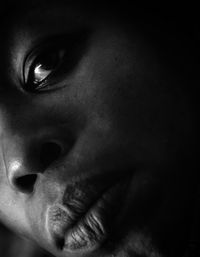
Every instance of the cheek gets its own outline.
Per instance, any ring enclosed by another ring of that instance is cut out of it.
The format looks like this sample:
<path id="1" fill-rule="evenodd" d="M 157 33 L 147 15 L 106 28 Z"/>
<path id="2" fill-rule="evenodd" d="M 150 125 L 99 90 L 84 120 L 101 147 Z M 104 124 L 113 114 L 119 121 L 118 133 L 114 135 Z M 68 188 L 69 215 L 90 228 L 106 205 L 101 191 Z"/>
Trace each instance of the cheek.
<path id="1" fill-rule="evenodd" d="M 172 88 L 177 88 L 176 79 L 172 77 L 167 79 L 161 63 L 156 57 L 152 49 L 149 51 L 152 55 L 145 55 L 147 51 L 144 44 L 132 46 L 130 41 L 111 37 L 106 44 L 100 44 L 92 49 L 89 55 L 84 59 L 77 76 L 75 89 L 80 98 L 80 102 L 85 103 L 84 108 L 90 115 L 101 117 L 113 130 L 119 140 L 123 141 L 126 145 L 133 153 L 134 158 L 144 161 L 165 161 L 173 157 L 171 152 L 176 152 L 184 138 L 185 134 L 189 135 L 192 128 L 192 124 L 190 116 L 190 109 L 187 103 L 187 99 L 181 91 Z"/>
<path id="2" fill-rule="evenodd" d="M 2 180 L 2 176 L 0 180 L 1 181 L 0 186 L 0 220 L 9 227 L 13 230 L 20 234 L 24 235 L 28 235 L 30 230 L 29 222 L 28 221 L 26 217 L 25 211 L 25 207 L 26 205 L 23 197 L 12 190 L 12 189 L 8 184 L 5 178 L 3 183 Z"/>
<path id="3" fill-rule="evenodd" d="M 23 236 L 32 238 L 33 234 L 30 222 L 29 217 L 27 217 L 27 213 L 28 203 L 26 195 L 18 191 L 14 190 L 10 183 L 9 182 L 4 166 L 1 162 L 0 178 L 0 222 L 1 222 L 7 226 L 13 231 L 14 231 L 18 234 Z M 3 162 L 3 158 L 0 161 Z M 32 216 L 34 216 L 34 213 L 32 213 Z M 36 210 L 40 212 L 39 209 Z"/>
<path id="4" fill-rule="evenodd" d="M 192 131 L 193 127 L 190 113 L 191 111 L 185 100 L 183 95 L 181 94 L 177 97 L 175 91 L 168 92 L 161 82 L 159 84 L 154 80 L 146 78 L 144 73 L 143 81 L 130 80 L 130 83 L 128 89 L 120 93 L 116 99 L 114 99 L 110 105 L 110 110 L 112 110 L 111 116 L 115 117 L 116 127 L 130 140 L 129 142 L 132 147 L 135 156 L 143 161 L 155 161 L 159 162 L 166 161 L 168 162 L 174 158 L 174 153 L 180 150 L 183 146 L 183 141 L 188 140 Z M 118 108 L 114 110 L 113 106 L 117 106 Z"/>

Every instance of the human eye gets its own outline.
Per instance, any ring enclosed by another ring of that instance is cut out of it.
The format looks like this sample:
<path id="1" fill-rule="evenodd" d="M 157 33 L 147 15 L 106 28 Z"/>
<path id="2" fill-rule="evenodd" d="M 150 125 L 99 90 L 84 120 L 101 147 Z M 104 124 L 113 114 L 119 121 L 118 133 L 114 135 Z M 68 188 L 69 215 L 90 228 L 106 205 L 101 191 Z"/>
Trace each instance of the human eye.
<path id="1" fill-rule="evenodd" d="M 30 92 L 39 92 L 53 90 L 57 88 L 59 83 L 65 75 L 66 76 L 75 69 L 76 64 L 78 63 L 82 56 L 86 41 L 86 34 L 80 33 L 79 34 L 67 36 L 58 37 L 41 44 L 40 46 L 35 49 L 30 53 L 25 61 L 23 69 L 23 90 Z"/>
<path id="2" fill-rule="evenodd" d="M 47 79 L 48 81 L 52 75 L 56 73 L 62 64 L 65 56 L 66 50 L 62 48 L 59 48 L 55 49 L 51 49 L 45 50 L 41 53 L 34 59 L 32 60 L 28 66 L 25 66 L 24 77 L 24 84 L 23 86 L 25 90 L 30 91 L 36 91 L 45 89 L 47 86 Z"/>

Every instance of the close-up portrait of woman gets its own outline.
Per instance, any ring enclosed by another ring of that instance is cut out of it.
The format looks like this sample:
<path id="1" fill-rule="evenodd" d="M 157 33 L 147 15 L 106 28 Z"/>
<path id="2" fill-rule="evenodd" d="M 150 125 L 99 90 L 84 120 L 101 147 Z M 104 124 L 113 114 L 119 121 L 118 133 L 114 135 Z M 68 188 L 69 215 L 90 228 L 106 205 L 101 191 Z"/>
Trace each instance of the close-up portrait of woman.
<path id="1" fill-rule="evenodd" d="M 186 8 L 182 10 L 171 7 L 136 7 L 125 1 L 113 2 L 106 1 L 34 0 L 4 0 L 0 7 L 0 257 L 200 257 L 200 184 L 198 176 L 197 147 L 197 90 L 199 83 L 199 36 L 198 15 Z"/>

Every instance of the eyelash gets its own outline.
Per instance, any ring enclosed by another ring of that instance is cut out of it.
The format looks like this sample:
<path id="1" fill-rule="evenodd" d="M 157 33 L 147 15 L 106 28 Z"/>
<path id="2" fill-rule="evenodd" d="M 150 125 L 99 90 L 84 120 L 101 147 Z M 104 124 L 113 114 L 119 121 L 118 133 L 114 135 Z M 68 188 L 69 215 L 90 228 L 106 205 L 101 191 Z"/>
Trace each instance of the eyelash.
<path id="1" fill-rule="evenodd" d="M 61 66 L 64 65 L 64 60 L 66 57 L 66 52 L 67 50 L 61 46 L 47 46 L 49 47 L 44 47 L 38 51 L 37 50 L 32 54 L 30 56 L 27 62 L 25 62 L 24 69 L 24 81 L 23 86 L 26 91 L 34 92 L 48 90 L 50 85 L 48 82 L 50 81 L 52 77 L 56 77 L 57 73 L 59 73 L 59 69 L 61 69 Z M 41 69 L 45 70 L 45 65 L 47 64 L 46 68 L 47 67 L 48 65 L 48 57 L 50 62 L 51 61 L 50 59 L 54 57 L 58 57 L 59 58 L 59 53 L 62 52 L 62 55 L 60 55 L 60 59 L 57 59 L 57 63 L 53 64 L 52 67 L 46 69 L 47 76 L 46 74 L 42 80 L 42 74 L 39 73 L 39 69 Z M 37 75 L 36 70 L 38 70 L 38 76 L 41 76 L 41 79 L 37 79 Z M 46 61 L 45 59 L 46 56 Z"/>
<path id="2" fill-rule="evenodd" d="M 73 71 L 77 64 L 80 60 L 84 52 L 86 46 L 86 42 L 88 37 L 88 32 L 82 30 L 81 32 L 76 33 L 69 35 L 64 35 L 56 37 L 47 41 L 50 43 L 43 43 L 38 47 L 37 47 L 29 54 L 25 60 L 23 68 L 23 90 L 34 93 L 52 90 L 58 88 L 58 83 L 61 78 L 68 75 L 69 73 Z M 53 68 L 49 68 L 49 72 L 45 78 L 34 82 L 34 73 L 37 67 L 38 69 L 38 73 L 40 77 L 39 67 L 45 67 L 44 62 L 46 57 L 47 63 L 49 57 L 49 61 L 58 61 Z"/>

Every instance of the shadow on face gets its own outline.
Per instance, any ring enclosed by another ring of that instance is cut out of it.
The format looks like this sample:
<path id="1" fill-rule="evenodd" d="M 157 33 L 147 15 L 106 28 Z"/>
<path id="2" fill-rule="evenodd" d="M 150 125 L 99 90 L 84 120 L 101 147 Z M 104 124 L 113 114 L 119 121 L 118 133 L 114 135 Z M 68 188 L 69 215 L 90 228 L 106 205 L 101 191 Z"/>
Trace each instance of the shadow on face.
<path id="1" fill-rule="evenodd" d="M 42 250 L 36 245 L 31 241 L 30 241 L 20 238 L 1 224 L 0 225 L 0 243 L 1 241 L 0 250 L 0 255 L 6 257 L 10 257 L 14 256 L 19 257 L 36 257 L 34 256 L 41 257 L 49 257 L 53 256 L 49 254 Z"/>
<path id="2" fill-rule="evenodd" d="M 32 239 L 55 256 L 120 256 L 181 256 L 187 244 L 193 211 L 194 199 L 198 184 L 195 159 L 196 117 L 192 95 L 189 91 L 190 86 L 195 90 L 195 79 L 190 79 L 195 67 L 194 50 L 189 49 L 188 38 L 182 36 L 181 28 L 174 24 L 175 18 L 161 18 L 156 11 L 140 9 L 133 12 L 135 16 L 131 15 L 131 11 L 121 12 L 116 8 L 111 12 L 110 8 L 76 4 L 52 2 L 39 4 L 35 3 L 16 4 L 16 12 L 7 8 L 2 16 L 2 29 L 5 33 L 1 41 L 0 89 L 0 217 L 2 222 L 25 237 Z M 184 50 L 184 59 L 181 54 Z"/>

